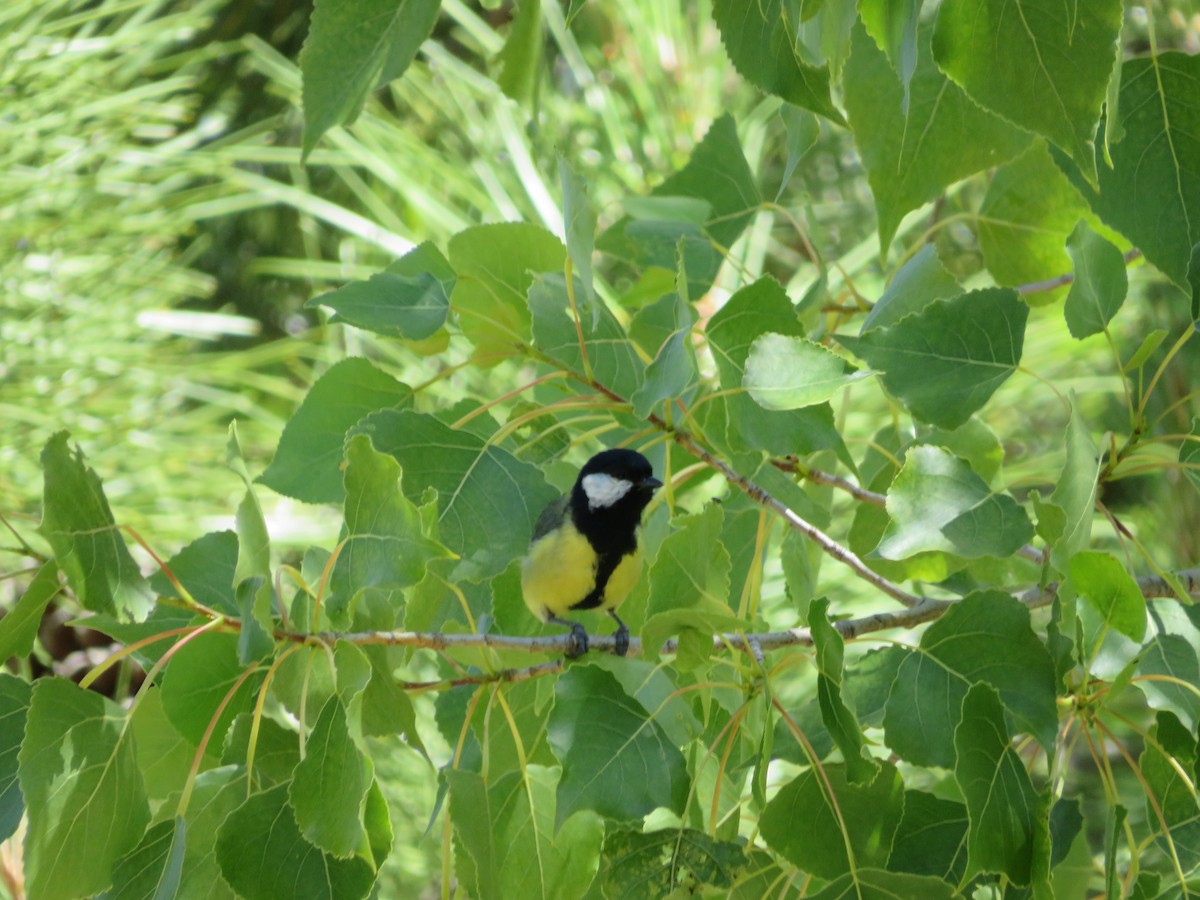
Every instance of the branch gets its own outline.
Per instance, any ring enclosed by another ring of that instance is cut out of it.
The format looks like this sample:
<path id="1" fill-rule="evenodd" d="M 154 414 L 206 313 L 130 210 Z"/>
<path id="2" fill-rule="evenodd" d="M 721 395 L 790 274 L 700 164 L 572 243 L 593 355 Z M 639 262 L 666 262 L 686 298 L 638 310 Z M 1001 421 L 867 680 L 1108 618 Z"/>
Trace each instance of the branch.
<path id="1" fill-rule="evenodd" d="M 1020 285 L 1016 289 L 1021 296 L 1025 296 L 1031 294 L 1051 291 L 1070 284 L 1074 281 L 1074 273 L 1068 273 L 1043 281 Z M 1140 250 L 1135 248 L 1126 252 L 1123 256 L 1126 266 L 1139 258 L 1143 255 Z"/>
<path id="2" fill-rule="evenodd" d="M 441 650 L 484 647 L 532 652 L 564 653 L 568 646 L 569 636 L 518 637 L 493 634 L 445 634 L 441 633 L 384 631 L 347 633 L 323 632 L 315 637 L 330 643 L 340 639 L 361 645 L 370 644 L 424 648 Z M 878 631 L 894 628 L 910 628 L 938 618 L 958 601 L 932 598 L 918 598 L 917 602 L 905 609 L 834 621 L 832 625 L 847 640 Z M 811 646 L 813 642 L 810 628 L 802 627 L 773 632 L 717 634 L 713 636 L 714 651 L 739 650 L 756 656 L 767 651 L 792 646 Z M 413 689 L 426 690 L 458 684 L 502 680 L 518 680 L 558 671 L 562 664 L 557 662 L 524 669 L 511 670 L 463 679 L 405 685 Z M 1165 579 L 1156 575 L 1136 579 L 1143 596 L 1149 599 L 1174 597 L 1175 593 Z M 1058 584 L 1049 584 L 1045 589 L 1033 588 L 1019 595 L 1017 599 L 1031 609 L 1048 606 L 1057 594 Z M 1200 572 L 1199 568 L 1176 572 L 1175 576 L 1193 597 L 1200 598 Z M 589 647 L 593 651 L 615 653 L 615 641 L 612 635 L 589 635 Z M 640 656 L 645 652 L 640 638 L 634 637 L 630 639 L 628 656 Z M 658 653 L 671 656 L 678 651 L 678 640 L 665 641 Z M 279 636 L 298 641 L 309 640 L 314 636 L 288 633 Z"/>

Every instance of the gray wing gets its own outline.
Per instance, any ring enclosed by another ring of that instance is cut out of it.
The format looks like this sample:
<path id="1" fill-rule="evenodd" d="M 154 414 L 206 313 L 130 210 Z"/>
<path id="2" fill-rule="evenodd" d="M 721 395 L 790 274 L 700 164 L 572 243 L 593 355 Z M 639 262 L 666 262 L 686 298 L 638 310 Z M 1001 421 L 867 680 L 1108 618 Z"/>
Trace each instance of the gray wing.
<path id="1" fill-rule="evenodd" d="M 563 520 L 567 512 L 569 501 L 569 494 L 564 494 L 554 501 L 547 505 L 540 515 L 535 526 L 531 541 L 532 544 L 558 526 Z"/>

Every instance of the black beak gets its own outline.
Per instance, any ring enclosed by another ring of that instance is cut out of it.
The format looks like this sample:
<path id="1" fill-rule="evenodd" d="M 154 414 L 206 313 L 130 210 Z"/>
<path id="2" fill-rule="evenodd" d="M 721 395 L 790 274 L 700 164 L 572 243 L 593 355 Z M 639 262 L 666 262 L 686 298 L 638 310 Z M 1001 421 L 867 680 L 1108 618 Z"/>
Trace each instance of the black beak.
<path id="1" fill-rule="evenodd" d="M 649 476 L 641 481 L 639 484 L 640 489 L 648 492 L 652 492 L 663 485 L 663 482 L 653 476 Z"/>

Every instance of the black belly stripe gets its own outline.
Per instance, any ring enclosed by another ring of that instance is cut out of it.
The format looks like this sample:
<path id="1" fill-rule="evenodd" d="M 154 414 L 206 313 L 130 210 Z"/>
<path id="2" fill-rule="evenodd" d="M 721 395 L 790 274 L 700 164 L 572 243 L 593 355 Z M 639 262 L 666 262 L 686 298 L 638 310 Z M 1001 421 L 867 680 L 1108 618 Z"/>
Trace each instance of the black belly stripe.
<path id="1" fill-rule="evenodd" d="M 600 556 L 597 565 L 595 587 L 581 601 L 573 605 L 570 609 L 583 610 L 594 609 L 601 605 L 607 585 L 615 569 L 623 557 L 621 554 L 612 553 Z"/>

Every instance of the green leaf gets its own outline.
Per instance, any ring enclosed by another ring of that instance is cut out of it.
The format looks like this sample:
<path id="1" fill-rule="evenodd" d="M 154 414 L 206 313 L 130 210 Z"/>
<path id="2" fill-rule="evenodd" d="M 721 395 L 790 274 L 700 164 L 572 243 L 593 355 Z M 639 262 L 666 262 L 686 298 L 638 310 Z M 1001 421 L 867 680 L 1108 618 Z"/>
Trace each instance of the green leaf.
<path id="1" fill-rule="evenodd" d="M 456 282 L 456 273 L 432 243 L 424 242 L 366 281 L 353 281 L 342 287 L 310 299 L 305 307 L 325 306 L 335 311 L 330 322 L 344 323 L 383 335 L 410 340 L 421 340 L 434 336 L 444 325 L 449 308 L 449 298 Z"/>
<path id="2" fill-rule="evenodd" d="M 1156 716 L 1156 723 L 1150 730 L 1145 748 L 1139 760 L 1140 769 L 1154 798 L 1154 804 L 1147 798 L 1147 820 L 1157 823 L 1159 813 L 1165 821 L 1173 848 L 1184 871 L 1193 871 L 1200 862 L 1200 809 L 1193 781 L 1198 759 L 1196 740 L 1172 713 L 1160 711 Z M 1165 845 L 1165 835 L 1160 835 L 1159 844 Z M 1181 773 L 1187 773 L 1187 779 Z"/>
<path id="3" fill-rule="evenodd" d="M 843 73 L 847 114 L 878 210 L 881 252 L 885 255 L 904 215 L 940 195 L 948 186 L 963 178 L 1013 158 L 1028 145 L 1030 137 L 977 105 L 935 67 L 929 43 L 930 28 L 921 29 L 918 35 L 919 50 L 915 69 L 907 91 L 907 115 L 904 111 L 906 91 L 889 62 L 861 26 L 854 27 L 851 54 Z"/>
<path id="4" fill-rule="evenodd" d="M 201 772 L 196 779 L 187 812 L 187 836 L 180 885 L 174 900 L 235 900 L 235 895 L 223 878 L 216 859 L 217 831 L 227 816 L 246 799 L 245 771 L 231 766 Z"/>
<path id="5" fill-rule="evenodd" d="M 256 786 L 272 786 L 288 781 L 300 760 L 298 734 L 294 731 L 287 729 L 267 717 L 259 719 L 253 758 L 252 772 Z M 227 767 L 246 767 L 253 722 L 252 713 L 243 713 L 238 716 L 227 733 L 221 756 L 221 765 Z M 244 800 L 244 795 L 238 798 L 237 804 Z"/>
<path id="6" fill-rule="evenodd" d="M 923 791 L 906 790 L 904 796 L 904 813 L 897 831 L 888 863 L 889 870 L 920 875 L 934 876 L 951 884 L 961 883 L 966 864 L 966 845 L 968 818 L 966 807 L 960 802 L 944 799 Z"/>
<path id="7" fill-rule="evenodd" d="M 1125 301 L 1128 284 L 1124 258 L 1118 248 L 1090 229 L 1085 220 L 1080 220 L 1068 239 L 1067 248 L 1074 264 L 1074 277 L 1067 297 L 1064 311 L 1068 327 L 1073 337 L 1080 339 L 1103 331 Z"/>
<path id="8" fill-rule="evenodd" d="M 1139 642 L 1144 638 L 1146 626 L 1146 602 L 1137 584 L 1119 560 L 1109 553 L 1098 551 L 1082 551 L 1072 557 L 1070 563 L 1070 575 L 1076 590 L 1087 598 L 1102 618 L 1105 624 Z"/>
<path id="9" fill-rule="evenodd" d="M 337 503 L 344 499 L 343 475 L 341 468 L 347 431 L 367 415 L 383 409 L 402 409 L 412 405 L 412 390 L 380 370 L 365 359 L 351 358 L 335 364 L 316 381 L 284 429 L 274 459 L 258 480 L 278 493 L 309 503 Z"/>
<path id="10" fill-rule="evenodd" d="M 240 476 L 247 490 L 236 512 L 236 529 L 238 548 L 238 557 L 233 581 L 235 585 L 250 577 L 259 576 L 268 584 L 272 583 L 271 566 L 270 539 L 264 515 L 243 458 L 235 422 L 230 422 L 226 453 L 226 464 Z"/>
<path id="11" fill-rule="evenodd" d="M 814 644 L 818 674 L 817 685 L 818 702 L 824 724 L 840 750 L 844 759 L 848 782 L 862 784 L 872 782 L 878 771 L 880 765 L 871 758 L 862 730 L 853 710 L 842 697 L 844 643 L 841 635 L 830 623 L 828 617 L 828 600 L 823 598 L 810 605 L 809 622 Z"/>
<path id="12" fill-rule="evenodd" d="M 672 218 L 642 223 L 625 216 L 604 232 L 596 243 L 599 250 L 629 261 L 639 268 L 655 266 L 675 272 L 677 249 L 681 238 L 685 239 L 685 254 L 689 297 L 700 297 L 709 290 L 724 258 L 713 247 L 729 248 L 748 225 L 761 201 L 753 174 L 744 156 L 732 115 L 723 115 L 713 123 L 684 168 L 669 177 L 650 193 L 655 197 L 688 197 L 707 202 L 712 210 L 703 230 L 694 222 Z"/>
<path id="13" fill-rule="evenodd" d="M 808 895 L 813 900 L 896 900 L 900 898 L 920 898 L 924 900 L 952 900 L 961 896 L 952 885 L 935 878 L 886 871 L 874 868 L 864 868 L 844 875 L 834 880 L 816 893 Z"/>
<path id="14" fill-rule="evenodd" d="M 776 197 L 777 202 L 783 191 L 789 182 L 798 164 L 816 144 L 820 134 L 820 122 L 813 113 L 785 102 L 780 108 L 779 115 L 785 126 L 786 138 L 787 159 Z"/>
<path id="15" fill-rule="evenodd" d="M 264 660 L 271 655 L 276 646 L 273 637 L 275 622 L 272 617 L 271 604 L 273 593 L 270 583 L 260 576 L 254 576 L 243 581 L 236 587 L 235 598 L 241 625 L 238 635 L 238 659 L 243 666 Z"/>
<path id="16" fill-rule="evenodd" d="M 139 621 L 146 618 L 153 606 L 153 596 L 130 553 L 115 522 L 98 475 L 84 464 L 82 450 L 68 448 L 68 432 L 60 431 L 48 440 L 40 456 L 44 474 L 43 517 L 39 530 L 52 547 L 59 567 L 66 576 L 76 598 L 87 610 L 114 614 L 124 621 Z"/>
<path id="17" fill-rule="evenodd" d="M 384 411 L 365 419 L 359 430 L 369 435 L 376 449 L 396 457 L 404 473 L 402 489 L 411 502 L 419 502 L 430 487 L 437 492 L 439 507 L 438 532 L 443 545 L 463 557 L 456 571 L 461 578 L 476 581 L 496 575 L 526 551 L 537 516 L 557 495 L 536 468 L 515 458 L 509 452 L 468 431 L 452 429 L 434 417 L 411 411 Z"/>
<path id="18" fill-rule="evenodd" d="M 968 558 L 984 556 L 1003 558 L 1012 554 L 1034 536 L 1033 527 L 1023 509 L 1008 494 L 994 494 L 967 463 L 940 447 L 916 446 L 908 449 L 904 464 L 887 491 L 887 511 L 892 518 L 875 553 L 885 559 L 901 560 L 921 552 L 944 551 Z"/>
<path id="19" fill-rule="evenodd" d="M 1000 695 L 991 685 L 979 683 L 972 686 L 963 697 L 961 721 L 954 733 L 956 759 L 953 772 L 964 797 L 970 824 L 968 832 L 968 876 L 986 872 L 1003 874 L 1019 885 L 1030 884 L 1034 876 L 1035 845 L 1039 840 L 1041 798 L 1035 790 L 1023 763 L 1011 745 Z"/>
<path id="20" fill-rule="evenodd" d="M 820 449 L 845 449 L 840 436 L 833 427 L 832 410 L 828 405 L 783 412 L 762 409 L 742 389 L 745 366 L 753 341 L 765 332 L 804 338 L 805 331 L 783 289 L 773 278 L 765 277 L 735 292 L 710 320 L 705 331 L 720 377 L 722 390 L 739 392 L 723 399 L 728 410 L 730 441 L 776 455 L 807 454 Z"/>
<path id="21" fill-rule="evenodd" d="M 160 688 L 155 687 L 143 687 L 130 721 L 132 728 L 138 764 L 148 797 L 154 803 L 182 791 L 195 756 L 195 747 L 182 737 L 171 723 L 163 707 Z"/>
<path id="22" fill-rule="evenodd" d="M 696 381 L 698 373 L 692 345 L 691 330 L 696 318 L 696 314 L 684 296 L 674 295 L 674 330 L 658 348 L 655 357 L 645 371 L 645 381 L 631 396 L 634 414 L 640 418 L 646 418 L 658 403 L 683 396 Z"/>
<path id="23" fill-rule="evenodd" d="M 598 817 L 588 814 L 571 816 L 556 829 L 555 788 L 560 776 L 559 768 L 530 764 L 522 771 L 507 772 L 488 785 L 479 774 L 461 770 L 446 770 L 450 791 L 450 815 L 459 839 L 470 852 L 475 872 L 470 894 L 483 900 L 504 900 L 508 898 L 554 898 L 582 896 L 593 879 L 605 828 Z"/>
<path id="24" fill-rule="evenodd" d="M 1186 637 L 1170 633 L 1158 635 L 1147 645 L 1138 667 L 1139 675 L 1163 676 L 1163 679 L 1139 679 L 1136 683 L 1145 695 L 1151 708 L 1172 711 L 1193 729 L 1200 720 L 1200 699 L 1192 687 L 1200 683 L 1200 662 L 1193 636 Z"/>
<path id="25" fill-rule="evenodd" d="M 48 561 L 40 566 L 17 601 L 0 619 L 0 660 L 8 660 L 14 657 L 26 657 L 31 653 L 46 607 L 62 589 L 58 577 L 58 568 L 54 561 Z"/>
<path id="26" fill-rule="evenodd" d="M 916 419 L 952 430 L 966 422 L 1014 372 L 1021 359 L 1028 308 L 1012 289 L 989 288 L 934 302 L 887 328 L 874 329 L 858 337 L 836 335 L 837 340 L 880 372 L 886 389 L 901 399 Z"/>
<path id="27" fill-rule="evenodd" d="M 658 900 L 685 886 L 694 894 L 699 886 L 730 889 L 746 869 L 748 861 L 744 849 L 736 842 L 716 840 L 698 829 L 682 828 L 647 832 L 624 828 L 612 830 L 604 840 L 603 865 L 597 877 L 605 896 L 636 900 Z"/>
<path id="28" fill-rule="evenodd" d="M 828 401 L 844 387 L 870 376 L 871 372 L 855 370 L 846 360 L 822 346 L 804 338 L 771 333 L 765 333 L 756 338 L 745 362 L 743 385 L 757 403 L 765 409 L 779 411 L 811 406 Z"/>
<path id="29" fill-rule="evenodd" d="M 650 570 L 648 581 L 655 586 L 648 604 L 642 633 L 644 650 L 651 659 L 666 638 L 684 628 L 692 628 L 708 634 L 742 625 L 728 605 L 730 562 L 728 551 L 718 542 L 723 522 L 723 509 L 713 503 L 702 512 L 679 520 L 675 531 L 662 542 Z"/>
<path id="30" fill-rule="evenodd" d="M 31 701 L 31 687 L 28 683 L 5 672 L 0 672 L 0 842 L 5 841 L 16 831 L 24 811 L 24 802 L 18 779 L 18 753 L 25 735 L 26 720 Z"/>
<path id="31" fill-rule="evenodd" d="M 573 279 L 577 316 L 572 312 L 564 278 L 560 272 L 537 277 L 528 292 L 528 303 L 531 314 L 534 346 L 547 356 L 581 377 L 585 375 L 584 357 L 579 345 L 581 332 L 589 366 L 595 380 L 624 398 L 631 398 L 642 386 L 645 376 L 645 365 L 630 342 L 624 329 L 604 302 L 597 300 L 588 314 L 581 304 L 583 298 L 582 281 Z"/>
<path id="32" fill-rule="evenodd" d="M 194 540 L 168 560 L 166 569 L 170 571 L 194 600 L 210 609 L 236 617 L 240 614 L 234 594 L 234 580 L 239 551 L 239 543 L 236 533 L 229 531 L 207 533 Z M 161 596 L 174 597 L 179 593 L 163 571 L 156 571 L 149 580 L 150 587 Z"/>
<path id="33" fill-rule="evenodd" d="M 573 665 L 555 685 L 555 704 L 549 720 L 547 738 L 564 771 L 557 788 L 557 822 L 559 827 L 577 811 L 590 808 L 604 817 L 622 821 L 636 821 L 659 806 L 681 814 L 688 794 L 689 780 L 684 757 L 643 707 L 626 693 L 611 674 L 591 665 Z"/>
<path id="34" fill-rule="evenodd" d="M 1104 871 L 1105 895 L 1108 900 L 1116 900 L 1121 897 L 1123 890 L 1119 859 L 1121 838 L 1128 811 L 1124 806 L 1118 803 L 1109 805 L 1105 820 L 1104 847 Z"/>
<path id="35" fill-rule="evenodd" d="M 910 101 L 909 91 L 911 80 L 917 65 L 917 33 L 922 0 L 858 0 L 859 14 L 866 30 L 879 48 L 885 54 L 895 70 L 904 88 L 902 112 L 907 114 Z"/>
<path id="36" fill-rule="evenodd" d="M 288 785 L 281 785 L 252 795 L 227 817 L 217 833 L 216 856 L 223 877 L 236 892 L 247 900 L 281 900 L 295 897 L 310 900 L 354 900 L 368 896 L 375 879 L 371 865 L 358 855 L 344 860 L 323 852 L 303 838 L 287 800 Z"/>
<path id="37" fill-rule="evenodd" d="M 1122 372 L 1131 372 L 1141 368 L 1162 343 L 1169 333 L 1164 329 L 1154 329 L 1147 334 L 1138 348 L 1122 368 Z"/>
<path id="38" fill-rule="evenodd" d="M 161 684 L 163 706 L 172 724 L 194 746 L 198 746 L 222 702 L 245 668 L 238 658 L 238 637 L 234 634 L 213 632 L 200 635 L 183 646 L 175 653 L 162 675 Z M 250 710 L 263 675 L 258 673 L 249 677 L 235 692 L 218 718 L 207 752 L 218 753 L 224 736 L 236 714 Z"/>
<path id="39" fill-rule="evenodd" d="M 113 863 L 139 843 L 151 816 L 123 709 L 96 693 L 85 691 L 65 679 L 41 678 L 34 684 L 19 761 L 21 790 L 26 802 L 28 828 L 24 838 L 24 872 L 29 896 L 42 898 L 90 896 L 109 886 Z"/>
<path id="40" fill-rule="evenodd" d="M 563 214 L 567 251 L 574 270 L 579 276 L 584 288 L 588 305 L 595 305 L 595 293 L 592 269 L 592 257 L 594 248 L 597 219 L 587 195 L 588 183 L 572 169 L 566 159 L 561 154 L 558 158 L 558 169 L 563 199 Z"/>
<path id="41" fill-rule="evenodd" d="M 427 563 L 433 559 L 449 555 L 448 551 L 422 533 L 422 524 L 417 507 L 403 495 L 400 487 L 401 467 L 391 455 L 375 451 L 367 434 L 356 434 L 347 442 L 347 464 L 345 472 L 345 525 L 344 542 L 330 578 L 330 594 L 325 609 L 334 622 L 343 622 L 354 594 L 365 588 L 398 589 L 414 585 L 425 576 Z"/>
<path id="42" fill-rule="evenodd" d="M 934 300 L 954 298 L 963 292 L 955 279 L 943 266 L 933 244 L 924 244 L 895 274 L 884 292 L 863 321 L 860 334 L 875 328 L 887 327 L 894 324 L 908 314 L 918 312 Z"/>
<path id="43" fill-rule="evenodd" d="M 307 740 L 305 756 L 296 767 L 289 794 L 296 822 L 307 840 L 335 857 L 349 857 L 358 849 L 364 838 L 363 815 L 367 793 L 373 779 L 373 765 L 356 744 L 351 735 L 345 706 L 336 694 L 325 703 Z"/>
<path id="44" fill-rule="evenodd" d="M 365 736 L 382 736 L 399 735 L 411 746 L 424 754 L 424 747 L 416 727 L 416 713 L 409 695 L 397 682 L 392 673 L 395 666 L 390 660 L 388 647 L 365 646 L 361 648 L 369 660 L 372 670 L 370 680 L 363 692 L 362 707 L 362 731 Z"/>
<path id="45" fill-rule="evenodd" d="M 1053 661 L 1031 627 L 1029 609 L 1007 593 L 993 590 L 973 592 L 953 605 L 922 634 L 918 650 L 908 652 L 898 670 L 885 711 L 884 726 L 887 746 L 902 758 L 916 765 L 952 766 L 955 758 L 954 731 L 958 724 L 962 700 L 970 686 L 979 681 L 995 687 L 1020 730 L 1032 734 L 1048 752 L 1053 752 L 1058 721 L 1055 699 Z"/>
<path id="46" fill-rule="evenodd" d="M 187 842 L 187 822 L 182 818 L 177 816 L 158 823 L 147 830 L 138 846 L 115 864 L 112 875 L 112 891 L 103 895 L 108 898 L 145 898 L 152 900 L 178 896 Z"/>
<path id="47" fill-rule="evenodd" d="M 1070 269 L 1071 261 L 1064 244 L 1081 217 L 1090 215 L 1087 204 L 1054 162 L 1044 141 L 1036 139 L 1025 152 L 996 170 L 979 209 L 979 243 L 987 269 L 998 284 L 1014 287 L 1058 277 Z M 1048 303 L 1062 297 L 1062 288 L 1029 296 L 1031 303 Z"/>
<path id="48" fill-rule="evenodd" d="M 539 67 L 541 63 L 544 39 L 542 33 L 541 0 L 517 0 L 505 44 L 497 56 L 500 69 L 496 77 L 496 84 L 506 96 L 519 102 L 528 102 L 534 95 Z"/>
<path id="49" fill-rule="evenodd" d="M 1192 420 L 1192 426 L 1187 438 L 1180 445 L 1178 453 L 1178 459 L 1183 472 L 1196 489 L 1200 491 L 1200 415 Z M 0 635 L 3 635 L 3 625 L 0 621 Z M 4 653 L 0 651 L 0 657 Z"/>
<path id="50" fill-rule="evenodd" d="M 748 6 L 735 0 L 713 0 L 713 15 L 730 60 L 741 75 L 766 93 L 773 94 L 792 104 L 820 114 L 841 125 L 845 121 L 833 103 L 830 94 L 830 75 L 828 66 L 815 66 L 804 60 L 796 41 L 797 25 L 795 8 L 782 0 L 768 0 Z"/>
<path id="51" fill-rule="evenodd" d="M 440 6 L 440 0 L 365 0 L 351 4 L 330 0 L 316 0 L 311 18 L 308 35 L 300 56 L 304 118 L 303 156 L 307 157 L 325 132 L 332 127 L 353 122 L 360 112 L 368 94 L 377 84 L 399 78 L 415 57 L 419 46 L 431 34 Z"/>
<path id="52" fill-rule="evenodd" d="M 1080 166 L 1088 180 L 1095 182 L 1095 134 L 1117 50 L 1123 15 L 1121 0 L 1093 0 L 1084 12 L 1060 0 L 1023 0 L 1017 8 L 1002 0 L 948 0 L 939 9 L 932 51 L 941 69 L 965 90 L 975 102 L 1025 129 L 1042 135 L 1066 151 Z"/>
<path id="53" fill-rule="evenodd" d="M 1088 547 L 1101 463 L 1098 451 L 1089 434 L 1087 426 L 1079 413 L 1077 403 L 1073 402 L 1070 420 L 1066 430 L 1066 457 L 1059 480 L 1051 497 L 1051 502 L 1064 510 L 1065 524 L 1062 537 L 1051 549 L 1051 563 L 1062 573 L 1068 573 L 1070 557 Z"/>
<path id="54" fill-rule="evenodd" d="M 1122 65 L 1119 107 L 1125 138 L 1110 147 L 1112 166 L 1097 162 L 1098 189 L 1091 188 L 1083 172 L 1056 151 L 1054 157 L 1102 221 L 1125 236 L 1144 253 L 1144 257 L 1190 296 L 1188 277 L 1193 248 L 1200 239 L 1200 190 L 1194 189 L 1200 176 L 1200 140 L 1194 99 L 1200 74 L 1200 56 L 1168 51 L 1156 56 L 1126 60 Z"/>
<path id="55" fill-rule="evenodd" d="M 765 808 L 760 819 L 761 835 L 770 847 L 800 868 L 819 878 L 835 879 L 859 867 L 884 866 L 903 812 L 904 783 L 893 765 L 881 761 L 879 771 L 870 783 L 859 785 L 847 781 L 845 766 L 830 763 L 823 767 L 825 778 L 810 769 L 782 787 Z M 853 856 L 853 866 L 847 858 L 848 847 Z M 826 795 L 831 788 L 833 797 Z"/>
<path id="56" fill-rule="evenodd" d="M 530 316 L 526 295 L 537 273 L 563 272 L 567 252 L 559 239 L 540 227 L 523 223 L 503 223 L 471 227 L 453 236 L 448 245 L 449 262 L 458 275 L 450 300 L 462 331 L 475 347 L 482 366 L 495 365 L 502 357 L 516 355 L 531 341 Z"/>

